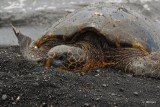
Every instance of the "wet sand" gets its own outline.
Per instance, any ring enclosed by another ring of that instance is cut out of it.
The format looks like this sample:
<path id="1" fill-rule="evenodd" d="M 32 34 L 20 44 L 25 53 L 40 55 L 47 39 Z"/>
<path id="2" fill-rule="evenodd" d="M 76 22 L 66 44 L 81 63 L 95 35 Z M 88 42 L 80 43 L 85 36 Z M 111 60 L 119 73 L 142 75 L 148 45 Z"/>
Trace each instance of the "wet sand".
<path id="1" fill-rule="evenodd" d="M 121 71 L 117 71 L 110 69 L 104 69 L 94 70 L 89 73 L 76 73 L 60 71 L 52 69 L 47 69 L 26 60 L 20 55 L 19 48 L 17 45 L 17 41 L 9 25 L 10 21 L 17 26 L 26 34 L 30 36 L 35 39 L 43 35 L 44 31 L 52 24 L 50 22 L 54 23 L 60 18 L 66 15 L 68 12 L 61 11 L 61 12 L 53 15 L 51 12 L 40 11 L 36 12 L 30 16 L 22 17 L 22 21 L 18 13 L 15 13 L 16 15 L 11 17 L 7 14 L 3 13 L 4 16 L 8 15 L 10 19 L 2 18 L 1 16 L 0 24 L 1 22 L 0 35 L 0 73 L 0 106 L 3 107 L 60 107 L 64 106 L 75 107 L 127 107 L 159 107 L 160 103 L 160 81 L 159 79 L 140 77 L 135 77 L 132 75 L 124 73 Z M 143 6 L 137 4 L 131 5 L 141 8 L 141 13 L 157 21 L 159 17 L 158 10 L 156 10 L 160 8 L 155 8 L 154 5 L 158 5 L 158 3 L 152 3 L 151 5 L 149 1 L 148 5 L 153 6 L 154 12 L 150 13 L 149 11 L 145 10 L 143 12 Z M 44 19 L 39 17 L 43 16 L 43 15 L 47 16 Z M 83 3 L 82 7 L 85 5 Z"/>

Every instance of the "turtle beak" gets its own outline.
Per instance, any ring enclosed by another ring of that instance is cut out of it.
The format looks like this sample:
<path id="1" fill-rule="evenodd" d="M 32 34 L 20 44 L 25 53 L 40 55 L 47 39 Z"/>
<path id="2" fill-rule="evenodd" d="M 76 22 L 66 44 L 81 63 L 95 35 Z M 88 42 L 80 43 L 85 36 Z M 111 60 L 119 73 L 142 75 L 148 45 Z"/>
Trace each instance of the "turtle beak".
<path id="1" fill-rule="evenodd" d="M 41 65 L 48 68 L 52 66 L 52 67 L 56 67 L 57 68 L 62 66 L 61 62 L 52 58 L 45 58 L 47 59 L 43 59 L 38 62 L 38 63 L 43 64 Z"/>
<path id="2" fill-rule="evenodd" d="M 21 49 L 23 49 L 29 46 L 32 41 L 32 39 L 30 37 L 26 36 L 20 32 L 20 31 L 15 28 L 17 27 L 14 27 L 11 23 L 11 26 L 13 30 L 13 31 L 16 36 L 18 40 L 18 42 L 20 46 Z"/>

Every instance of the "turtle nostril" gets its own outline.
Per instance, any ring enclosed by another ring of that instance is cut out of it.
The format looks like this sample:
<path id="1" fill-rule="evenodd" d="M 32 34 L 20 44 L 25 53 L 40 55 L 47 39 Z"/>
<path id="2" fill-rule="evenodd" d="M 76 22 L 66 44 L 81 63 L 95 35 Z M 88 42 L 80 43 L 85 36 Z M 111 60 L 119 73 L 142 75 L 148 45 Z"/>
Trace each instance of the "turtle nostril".
<path id="1" fill-rule="evenodd" d="M 67 56 L 66 54 L 61 54 L 57 56 L 57 59 L 60 60 L 64 60 L 68 57 Z"/>

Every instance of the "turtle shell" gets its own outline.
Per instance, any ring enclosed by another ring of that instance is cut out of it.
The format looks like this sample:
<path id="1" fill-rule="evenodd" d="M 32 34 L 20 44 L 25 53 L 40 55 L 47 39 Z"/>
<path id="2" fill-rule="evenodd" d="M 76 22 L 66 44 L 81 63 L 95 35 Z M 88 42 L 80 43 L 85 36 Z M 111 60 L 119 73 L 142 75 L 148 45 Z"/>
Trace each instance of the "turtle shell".
<path id="1" fill-rule="evenodd" d="M 60 20 L 56 23 L 49 29 L 48 30 L 45 35 L 52 34 L 56 35 L 57 36 L 61 36 L 64 40 L 68 41 L 72 40 L 72 41 L 76 38 L 81 38 L 76 36 L 78 34 L 85 31 L 93 29 L 92 30 L 93 32 L 97 32 L 103 35 L 106 39 L 109 46 L 114 47 L 125 47 L 142 48 L 150 52 L 159 50 L 160 44 L 160 33 L 155 27 L 153 22 L 148 19 L 145 19 L 143 16 L 136 13 L 127 7 L 122 6 L 115 4 L 99 4 L 97 5 L 92 5 L 81 9 L 71 14 Z"/>

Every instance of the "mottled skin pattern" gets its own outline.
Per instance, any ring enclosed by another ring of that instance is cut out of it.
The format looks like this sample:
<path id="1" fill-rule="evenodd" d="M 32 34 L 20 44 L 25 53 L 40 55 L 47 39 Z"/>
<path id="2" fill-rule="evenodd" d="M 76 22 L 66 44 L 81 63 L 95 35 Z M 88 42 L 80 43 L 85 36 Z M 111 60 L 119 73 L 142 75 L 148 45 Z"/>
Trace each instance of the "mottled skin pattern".
<path id="1" fill-rule="evenodd" d="M 79 42 L 73 45 L 60 45 L 56 46 L 49 50 L 48 55 L 47 53 L 47 58 L 45 58 L 45 60 L 43 64 L 44 66 L 49 67 L 54 66 L 54 67 L 69 71 L 74 71 L 79 72 L 84 71 L 86 72 L 92 69 L 92 68 L 96 68 L 103 67 L 103 56 L 102 52 L 96 51 L 99 49 L 95 49 L 91 46 L 92 45 L 85 42 Z M 92 51 L 89 50 L 92 48 Z"/>
<path id="2" fill-rule="evenodd" d="M 61 67 L 62 69 L 67 70 L 73 71 L 75 70 L 79 71 L 83 69 L 84 65 L 86 62 L 86 53 L 84 53 L 84 52 L 81 48 L 72 46 L 60 45 L 58 45 L 51 49 L 50 50 L 48 53 L 48 58 L 46 62 L 48 62 L 44 65 L 48 67 L 52 66 L 57 67 Z M 52 62 L 49 62 L 50 61 Z M 50 65 L 47 65 L 48 64 Z"/>
<path id="3" fill-rule="evenodd" d="M 145 19 L 144 17 L 132 11 L 125 6 L 121 6 L 116 4 L 100 4 L 96 5 L 93 5 L 86 7 L 67 16 L 56 23 L 45 33 L 42 37 L 35 41 L 18 31 L 12 26 L 16 36 L 17 36 L 19 42 L 22 55 L 27 59 L 33 61 L 37 62 L 41 64 L 46 67 L 51 67 L 58 68 L 63 70 L 79 72 L 87 72 L 93 69 L 98 68 L 111 68 L 120 70 L 131 73 L 137 75 L 141 75 L 159 78 L 160 76 L 160 51 L 159 53 L 160 45 L 160 31 L 155 28 L 154 23 L 150 20 Z"/>

